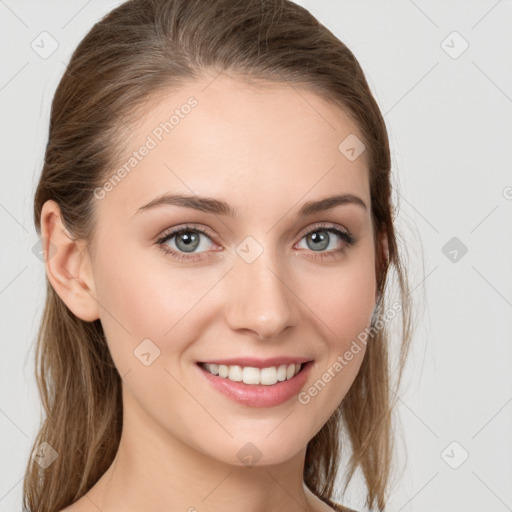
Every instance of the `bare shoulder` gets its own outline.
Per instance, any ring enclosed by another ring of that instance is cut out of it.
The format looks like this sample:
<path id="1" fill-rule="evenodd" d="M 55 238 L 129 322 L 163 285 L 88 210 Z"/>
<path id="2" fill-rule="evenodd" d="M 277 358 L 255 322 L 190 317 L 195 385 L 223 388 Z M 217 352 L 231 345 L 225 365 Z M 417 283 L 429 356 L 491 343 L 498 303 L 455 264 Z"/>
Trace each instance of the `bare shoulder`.
<path id="1" fill-rule="evenodd" d="M 67 507 L 57 512 L 97 512 L 97 508 L 92 506 L 91 502 L 88 500 L 84 500 L 84 496 Z"/>
<path id="2" fill-rule="evenodd" d="M 77 504 L 73 504 L 57 512 L 87 512 L 75 506 Z"/>

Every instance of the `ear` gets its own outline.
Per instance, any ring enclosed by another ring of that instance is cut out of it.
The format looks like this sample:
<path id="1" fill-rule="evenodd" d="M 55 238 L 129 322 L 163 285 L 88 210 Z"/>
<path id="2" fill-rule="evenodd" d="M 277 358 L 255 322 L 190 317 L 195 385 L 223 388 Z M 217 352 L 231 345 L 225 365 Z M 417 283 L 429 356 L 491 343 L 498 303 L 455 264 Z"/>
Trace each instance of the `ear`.
<path id="1" fill-rule="evenodd" d="M 83 240 L 75 240 L 64 226 L 58 204 L 52 200 L 48 200 L 43 205 L 41 215 L 41 233 L 42 249 L 45 255 L 45 267 L 48 278 L 55 291 L 67 306 L 76 316 L 85 321 L 91 322 L 99 318 L 99 310 L 96 296 L 90 256 L 85 249 L 87 243 Z"/>

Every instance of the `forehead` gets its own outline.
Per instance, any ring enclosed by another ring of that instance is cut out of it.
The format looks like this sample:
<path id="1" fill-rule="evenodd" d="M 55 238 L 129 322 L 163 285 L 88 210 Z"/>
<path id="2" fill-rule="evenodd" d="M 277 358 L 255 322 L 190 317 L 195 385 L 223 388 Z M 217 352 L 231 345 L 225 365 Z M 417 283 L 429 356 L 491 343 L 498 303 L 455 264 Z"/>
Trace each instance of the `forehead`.
<path id="1" fill-rule="evenodd" d="M 177 89 L 161 91 L 138 109 L 128 129 L 124 129 L 122 154 L 108 174 L 116 179 L 99 208 L 117 209 L 124 216 L 133 214 L 137 208 L 165 192 L 202 195 L 222 199 L 234 205 L 238 211 L 251 210 L 251 202 L 261 210 L 277 202 L 281 205 L 279 212 L 296 203 L 340 193 L 358 194 L 369 205 L 368 171 L 365 151 L 357 159 L 349 159 L 339 146 L 347 140 L 362 140 L 363 136 L 356 125 L 343 110 L 310 90 L 280 83 L 248 82 L 222 75 L 184 85 Z"/>

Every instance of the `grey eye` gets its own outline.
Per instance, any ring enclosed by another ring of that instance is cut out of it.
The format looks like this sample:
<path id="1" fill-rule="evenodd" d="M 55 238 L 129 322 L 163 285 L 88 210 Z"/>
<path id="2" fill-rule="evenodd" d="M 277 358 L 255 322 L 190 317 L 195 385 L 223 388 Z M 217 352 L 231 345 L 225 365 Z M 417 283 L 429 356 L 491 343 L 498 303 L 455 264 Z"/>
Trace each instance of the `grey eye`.
<path id="1" fill-rule="evenodd" d="M 196 250 L 199 245 L 200 241 L 200 234 L 192 231 L 183 231 L 174 235 L 176 245 L 178 249 L 187 252 L 192 252 Z"/>

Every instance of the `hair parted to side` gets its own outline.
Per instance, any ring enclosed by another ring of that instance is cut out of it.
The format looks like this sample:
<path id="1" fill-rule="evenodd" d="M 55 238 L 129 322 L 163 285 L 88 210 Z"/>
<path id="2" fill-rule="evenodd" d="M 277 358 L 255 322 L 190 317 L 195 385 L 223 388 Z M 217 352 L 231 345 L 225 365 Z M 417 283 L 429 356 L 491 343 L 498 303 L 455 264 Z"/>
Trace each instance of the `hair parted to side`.
<path id="1" fill-rule="evenodd" d="M 204 76 L 216 77 L 221 71 L 243 80 L 260 80 L 307 88 L 345 111 L 363 134 L 369 173 L 379 295 L 374 319 L 384 312 L 390 270 L 394 271 L 401 301 L 399 364 L 391 376 L 388 349 L 389 335 L 386 325 L 368 339 L 366 352 L 356 380 L 335 413 L 308 444 L 303 481 L 314 494 L 332 506 L 337 469 L 348 448 L 352 451 L 347 466 L 345 491 L 356 469 L 360 468 L 367 484 L 367 507 L 382 510 L 387 502 L 393 458 L 393 421 L 394 401 L 390 376 L 396 377 L 398 387 L 411 341 L 411 309 L 406 271 L 398 247 L 391 193 L 391 157 L 386 126 L 360 66 L 351 51 L 305 9 L 289 0 L 128 0 L 97 22 L 77 47 L 58 86 L 52 103 L 49 136 L 42 173 L 34 197 L 34 217 L 37 233 L 41 235 L 41 209 L 49 198 L 59 203 L 64 224 L 73 237 L 92 243 L 96 223 L 94 190 L 107 180 L 122 147 L 122 125 L 134 120 L 148 99 Z M 86 322 L 76 317 L 57 295 L 47 278 L 47 296 L 36 345 L 36 380 L 46 415 L 34 443 L 34 448 L 47 441 L 59 455 L 46 470 L 29 458 L 23 486 L 23 507 L 30 512 L 58 512 L 85 494 L 109 467 L 116 455 L 122 431 L 121 379 L 111 358 L 100 321 Z M 378 235 L 384 235 L 389 249 L 387 258 Z M 350 447 L 341 444 L 341 432 L 348 434 Z"/>

